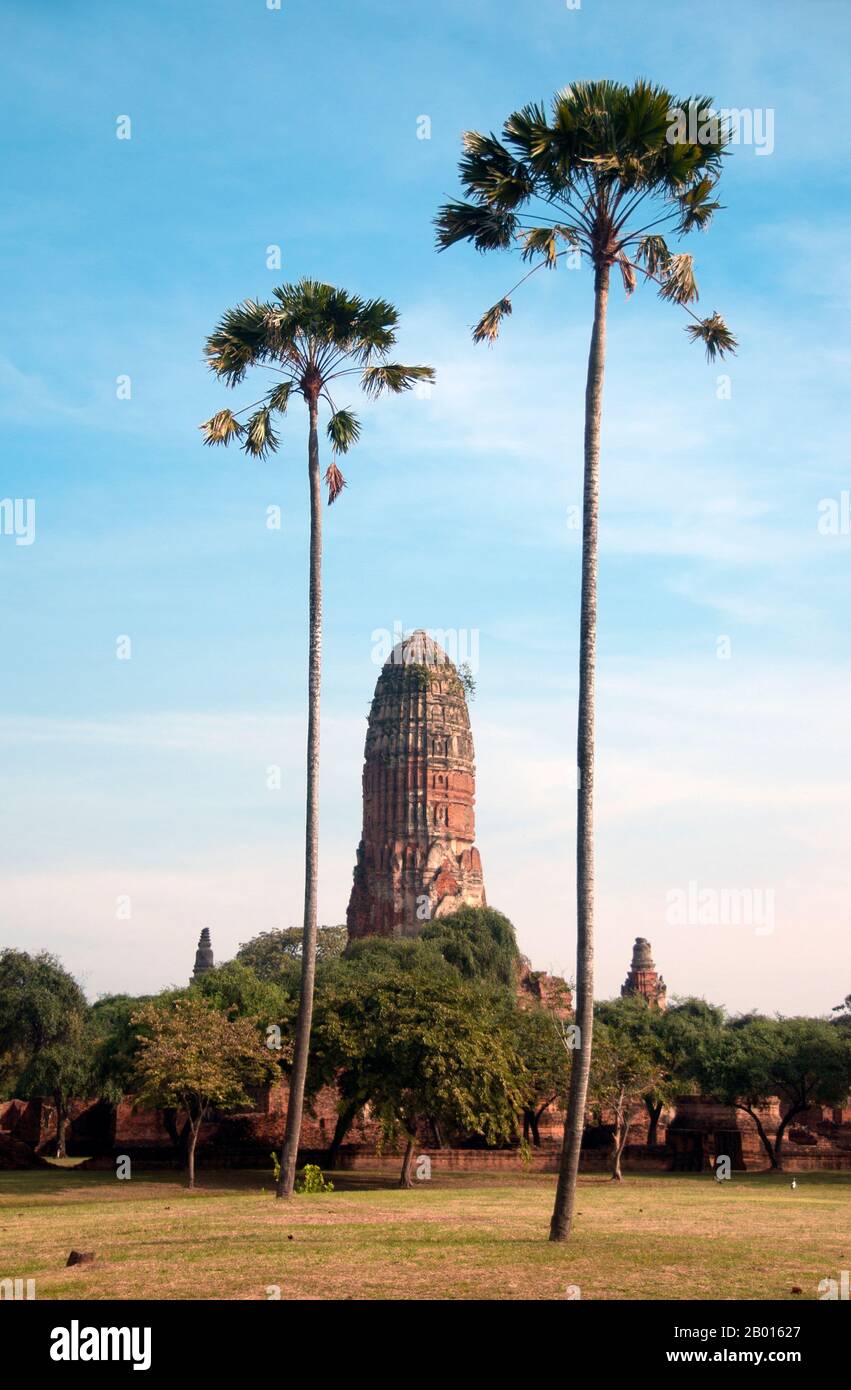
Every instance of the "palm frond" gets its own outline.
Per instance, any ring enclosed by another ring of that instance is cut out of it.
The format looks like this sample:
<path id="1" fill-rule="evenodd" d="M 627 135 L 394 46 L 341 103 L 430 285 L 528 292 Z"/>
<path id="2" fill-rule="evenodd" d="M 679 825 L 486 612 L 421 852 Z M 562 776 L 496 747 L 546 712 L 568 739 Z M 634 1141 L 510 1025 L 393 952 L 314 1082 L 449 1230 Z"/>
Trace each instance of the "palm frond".
<path id="1" fill-rule="evenodd" d="M 328 489 L 328 506 L 333 503 L 347 484 L 345 479 L 336 463 L 332 461 L 327 468 L 324 479 Z"/>
<path id="2" fill-rule="evenodd" d="M 728 353 L 735 354 L 738 343 L 718 311 L 695 324 L 686 325 L 686 330 L 692 341 L 701 341 L 705 345 L 707 360 L 712 361 L 717 357 L 722 358 Z"/>
<path id="3" fill-rule="evenodd" d="M 685 252 L 671 256 L 662 271 L 663 279 L 658 292 L 661 298 L 684 306 L 699 299 L 698 289 L 694 275 L 693 257 Z"/>
<path id="4" fill-rule="evenodd" d="M 656 235 L 649 235 L 644 237 L 639 241 L 635 255 L 636 260 L 645 267 L 649 275 L 663 277 L 671 258 L 671 254 L 663 237 Z"/>
<path id="5" fill-rule="evenodd" d="M 546 155 L 550 144 L 551 136 L 546 110 L 542 104 L 532 103 L 511 114 L 506 121 L 503 128 L 503 136 L 507 144 L 513 147 L 529 164 L 534 171 L 541 157 Z"/>
<path id="6" fill-rule="evenodd" d="M 240 423 L 229 409 L 223 409 L 216 413 L 199 427 L 203 431 L 205 436 L 203 441 L 205 445 L 227 445 L 233 437 L 241 437 L 245 431 L 245 427 Z"/>
<path id="7" fill-rule="evenodd" d="M 372 356 L 385 354 L 396 343 L 396 331 L 399 317 L 398 310 L 388 300 L 374 299 L 361 304 L 355 323 L 351 349 L 361 362 L 367 362 Z"/>
<path id="8" fill-rule="evenodd" d="M 240 382 L 249 366 L 265 360 L 271 355 L 272 347 L 269 337 L 269 306 L 252 300 L 247 300 L 226 312 L 216 330 L 208 337 L 205 349 L 209 367 L 231 387 Z"/>
<path id="9" fill-rule="evenodd" d="M 705 177 L 699 180 L 690 188 L 678 197 L 681 216 L 678 229 L 682 235 L 695 229 L 702 230 L 708 226 L 715 212 L 722 207 L 721 203 L 711 197 L 716 185 L 717 179 Z"/>
<path id="10" fill-rule="evenodd" d="M 556 267 L 557 243 L 554 227 L 537 227 L 521 231 L 519 235 L 523 243 L 522 260 L 527 261 L 533 260 L 538 256 L 543 256 L 548 266 L 552 268 Z"/>
<path id="11" fill-rule="evenodd" d="M 621 97 L 618 114 L 619 134 L 628 148 L 647 151 L 660 150 L 667 141 L 668 117 L 670 94 L 658 85 L 639 78 Z"/>
<path id="12" fill-rule="evenodd" d="M 628 298 L 634 292 L 636 285 L 636 276 L 634 268 L 627 257 L 624 253 L 620 253 L 615 260 L 621 271 L 625 292 Z"/>
<path id="13" fill-rule="evenodd" d="M 509 298 L 505 297 L 484 313 L 473 331 L 473 342 L 478 343 L 487 341 L 493 343 L 498 336 L 501 323 L 504 318 L 510 316 L 512 312 L 512 306 Z"/>
<path id="14" fill-rule="evenodd" d="M 335 453 L 344 454 L 358 439 L 361 432 L 361 426 L 354 414 L 347 407 L 334 412 L 328 422 L 326 429 L 327 436 Z"/>
<path id="15" fill-rule="evenodd" d="M 434 369 L 427 366 L 406 366 L 399 364 L 385 364 L 365 367 L 362 377 L 362 385 L 366 395 L 376 398 L 386 391 L 398 393 L 411 389 L 418 381 L 432 382 L 435 377 Z"/>
<path id="16" fill-rule="evenodd" d="M 502 212 L 514 210 L 530 198 L 534 190 L 534 182 L 524 161 L 516 159 L 506 147 L 492 134 L 487 136 L 468 130 L 463 137 L 463 151 L 459 164 L 459 177 L 465 192 L 481 204 L 486 204 Z"/>
<path id="17" fill-rule="evenodd" d="M 443 250 L 463 240 L 471 241 L 480 252 L 496 249 L 507 249 L 512 245 L 518 224 L 518 219 L 513 213 L 475 204 L 454 201 L 441 207 L 434 221 L 438 249 Z"/>
<path id="18" fill-rule="evenodd" d="M 247 422 L 247 433 L 243 448 L 245 452 L 255 457 L 263 458 L 268 454 L 275 451 L 278 445 L 278 438 L 273 429 L 271 421 L 271 412 L 269 406 L 264 406 L 255 412 Z"/>
<path id="19" fill-rule="evenodd" d="M 577 228 L 571 225 L 543 226 L 523 230 L 518 234 L 523 243 L 522 260 L 530 261 L 542 254 L 549 268 L 555 268 L 557 260 L 559 242 L 564 242 L 574 248 L 580 245 L 581 239 Z"/>
<path id="20" fill-rule="evenodd" d="M 334 344 L 345 348 L 356 336 L 358 319 L 364 307 L 364 300 L 344 290 L 310 278 L 304 278 L 297 282 L 276 287 L 273 293 L 278 305 L 269 314 L 276 336 L 276 344 L 283 356 L 305 357 L 304 344 L 308 346 L 307 357 L 311 356 L 310 349 Z"/>
<path id="21" fill-rule="evenodd" d="M 283 381 L 278 383 L 268 391 L 266 397 L 270 410 L 277 411 L 282 414 L 286 412 L 293 385 L 292 381 Z"/>

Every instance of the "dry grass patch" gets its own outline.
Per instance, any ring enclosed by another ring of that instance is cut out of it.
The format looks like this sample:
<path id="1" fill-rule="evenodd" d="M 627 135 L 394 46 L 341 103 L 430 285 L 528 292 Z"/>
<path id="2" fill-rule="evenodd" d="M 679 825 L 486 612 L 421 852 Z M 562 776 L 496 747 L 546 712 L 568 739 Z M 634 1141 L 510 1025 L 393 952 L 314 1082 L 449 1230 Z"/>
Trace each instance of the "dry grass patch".
<path id="1" fill-rule="evenodd" d="M 546 1241 L 554 1188 L 552 1175 L 439 1174 L 409 1193 L 393 1187 L 389 1175 L 334 1174 L 334 1194 L 298 1197 L 287 1205 L 274 1201 L 268 1174 L 201 1171 L 199 1190 L 189 1194 L 171 1174 L 142 1174 L 125 1183 L 103 1172 L 76 1172 L 69 1168 L 0 1175 L 0 1277 L 36 1278 L 37 1298 L 265 1299 L 276 1286 L 282 1299 L 564 1299 L 569 1285 L 579 1285 L 584 1299 L 794 1299 L 793 1285 L 815 1299 L 819 1280 L 851 1265 L 851 1174 L 802 1174 L 795 1192 L 782 1174 L 739 1175 L 719 1185 L 709 1176 L 665 1174 L 630 1177 L 619 1187 L 594 1174 L 581 1179 L 575 1238 L 562 1247 Z M 96 1263 L 65 1269 L 65 1261 L 71 1248 L 96 1250 Z"/>

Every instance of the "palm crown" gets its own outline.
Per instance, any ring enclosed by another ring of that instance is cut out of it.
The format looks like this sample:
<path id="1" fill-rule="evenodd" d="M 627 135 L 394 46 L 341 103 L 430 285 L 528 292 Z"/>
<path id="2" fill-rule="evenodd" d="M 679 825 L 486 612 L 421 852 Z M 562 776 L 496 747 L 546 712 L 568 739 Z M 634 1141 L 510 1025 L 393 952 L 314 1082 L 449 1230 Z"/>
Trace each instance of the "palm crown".
<path id="1" fill-rule="evenodd" d="M 467 239 L 481 251 L 515 248 L 533 267 L 518 284 L 541 267 L 555 268 L 562 257 L 578 250 L 588 255 L 596 268 L 619 266 L 627 295 L 634 290 L 638 272 L 656 283 L 661 297 L 683 305 L 695 321 L 686 328 L 692 338 L 704 342 L 709 358 L 735 350 L 735 340 L 718 312 L 702 320 L 687 307 L 699 297 L 690 254 L 671 252 L 661 230 L 680 236 L 706 227 L 720 205 L 713 197 L 728 134 L 705 96 L 678 100 L 662 88 L 639 79 L 632 87 L 609 81 L 579 82 L 555 95 L 549 119 L 542 104 L 530 104 L 508 116 L 501 137 L 467 132 L 458 174 L 470 201 L 452 201 L 441 208 L 436 219 L 438 245 L 442 249 Z M 474 331 L 475 341 L 494 340 L 502 319 L 512 312 L 510 292 L 484 314 Z"/>
<path id="2" fill-rule="evenodd" d="M 304 279 L 275 288 L 273 303 L 247 300 L 227 312 L 207 341 L 206 354 L 211 370 L 231 388 L 241 383 L 250 367 L 266 367 L 281 376 L 262 398 L 240 411 L 220 410 L 201 426 L 207 445 L 225 444 L 239 438 L 246 453 L 262 458 L 277 449 L 279 441 L 274 426 L 275 416 L 285 415 L 292 392 L 301 393 L 314 416 L 321 398 L 331 409 L 326 431 L 335 455 L 345 453 L 360 435 L 360 423 L 350 409 L 335 407 L 330 390 L 332 381 L 358 373 L 365 393 L 375 398 L 386 391 L 397 393 L 410 389 L 417 381 L 433 381 L 434 369 L 424 366 L 406 366 L 386 360 L 396 341 L 398 310 L 385 299 L 366 300 L 316 280 Z M 333 459 L 325 475 L 330 504 L 346 483 Z M 243 423 L 238 417 L 253 411 Z"/>

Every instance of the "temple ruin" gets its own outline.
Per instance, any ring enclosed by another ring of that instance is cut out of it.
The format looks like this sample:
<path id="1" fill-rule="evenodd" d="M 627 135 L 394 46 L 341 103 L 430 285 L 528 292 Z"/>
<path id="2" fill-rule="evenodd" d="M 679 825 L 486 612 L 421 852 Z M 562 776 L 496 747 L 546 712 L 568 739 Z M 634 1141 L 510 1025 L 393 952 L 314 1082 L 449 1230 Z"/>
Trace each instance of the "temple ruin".
<path id="1" fill-rule="evenodd" d="M 189 984 L 198 980 L 205 974 L 213 970 L 215 966 L 214 957 L 211 942 L 210 932 L 209 928 L 204 928 L 201 933 L 196 952 L 193 972 Z"/>
<path id="2" fill-rule="evenodd" d="M 379 675 L 368 721 L 363 774 L 363 825 L 346 919 L 350 936 L 416 936 L 430 918 L 445 916 L 463 906 L 481 907 L 486 904 L 480 855 L 474 844 L 475 769 L 473 744 L 464 686 L 448 654 L 421 629 L 397 644 Z"/>
<path id="3" fill-rule="evenodd" d="M 621 991 L 621 997 L 639 996 L 645 999 L 650 1006 L 665 1010 L 667 1006 L 667 990 L 663 977 L 657 973 L 652 957 L 651 947 L 648 939 L 637 937 L 634 944 L 631 967 Z"/>
<path id="4" fill-rule="evenodd" d="M 729 1156 L 733 1171 L 759 1171 L 767 1162 L 754 1121 L 740 1110 L 700 1095 L 681 1095 L 662 1109 L 652 1135 L 647 1112 L 632 1117 L 625 1159 L 632 1171 L 661 1170 L 708 1172 L 719 1155 Z M 130 1095 L 116 1105 L 102 1100 L 71 1102 L 68 1135 L 68 1155 L 91 1155 L 87 1166 L 113 1168 L 117 1154 L 129 1155 L 140 1168 L 175 1167 L 182 1157 L 174 1113 L 137 1106 Z M 270 1150 L 279 1146 L 289 1097 L 285 1080 L 274 1085 L 251 1088 L 252 1104 L 236 1113 L 213 1111 L 202 1129 L 197 1158 L 200 1166 L 266 1166 Z M 421 1121 L 418 1143 L 446 1168 L 500 1171 L 522 1163 L 539 1171 L 557 1171 L 565 1115 L 560 1103 L 553 1100 L 538 1116 L 534 1151 L 523 1156 L 518 1148 L 489 1149 L 469 1144 L 469 1135 L 446 1135 L 447 1147 L 439 1148 L 429 1121 Z M 816 1106 L 800 1115 L 787 1132 L 784 1166 L 787 1170 L 851 1169 L 851 1100 L 843 1107 Z M 55 1145 L 57 1115 L 50 1098 L 0 1102 L 0 1167 L 29 1167 Z M 394 1167 L 398 1162 L 395 1144 L 388 1144 L 379 1119 L 367 1104 L 359 1113 L 337 1158 L 342 1168 Z M 323 1163 L 339 1118 L 338 1094 L 326 1085 L 311 1101 L 302 1124 L 301 1161 Z M 561 1019 L 570 1016 L 571 999 L 563 980 L 534 970 L 521 958 L 517 999 L 521 1007 L 542 1007 Z M 664 1007 L 665 987 L 653 964 L 650 943 L 639 937 L 633 950 L 632 965 L 621 993 L 643 995 L 653 1007 Z M 588 1113 L 582 1151 L 582 1171 L 599 1171 L 608 1167 L 612 1117 Z M 780 1103 L 775 1097 L 755 1109 L 766 1134 L 773 1139 L 781 1119 Z M 196 971 L 203 975 L 213 964 L 208 929 L 204 929 L 196 957 Z"/>

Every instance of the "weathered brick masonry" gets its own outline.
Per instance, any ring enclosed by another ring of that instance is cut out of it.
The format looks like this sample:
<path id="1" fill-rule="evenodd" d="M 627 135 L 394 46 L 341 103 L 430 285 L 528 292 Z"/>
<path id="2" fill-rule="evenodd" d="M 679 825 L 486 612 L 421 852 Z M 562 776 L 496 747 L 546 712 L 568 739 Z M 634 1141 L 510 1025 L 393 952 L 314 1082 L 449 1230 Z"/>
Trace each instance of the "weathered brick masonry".
<path id="1" fill-rule="evenodd" d="M 415 936 L 429 918 L 445 916 L 463 906 L 486 905 L 480 854 L 475 845 L 475 779 L 473 742 L 463 683 L 444 650 L 420 629 L 396 646 L 377 680 L 368 723 L 363 774 L 363 824 L 347 917 L 350 936 Z"/>

